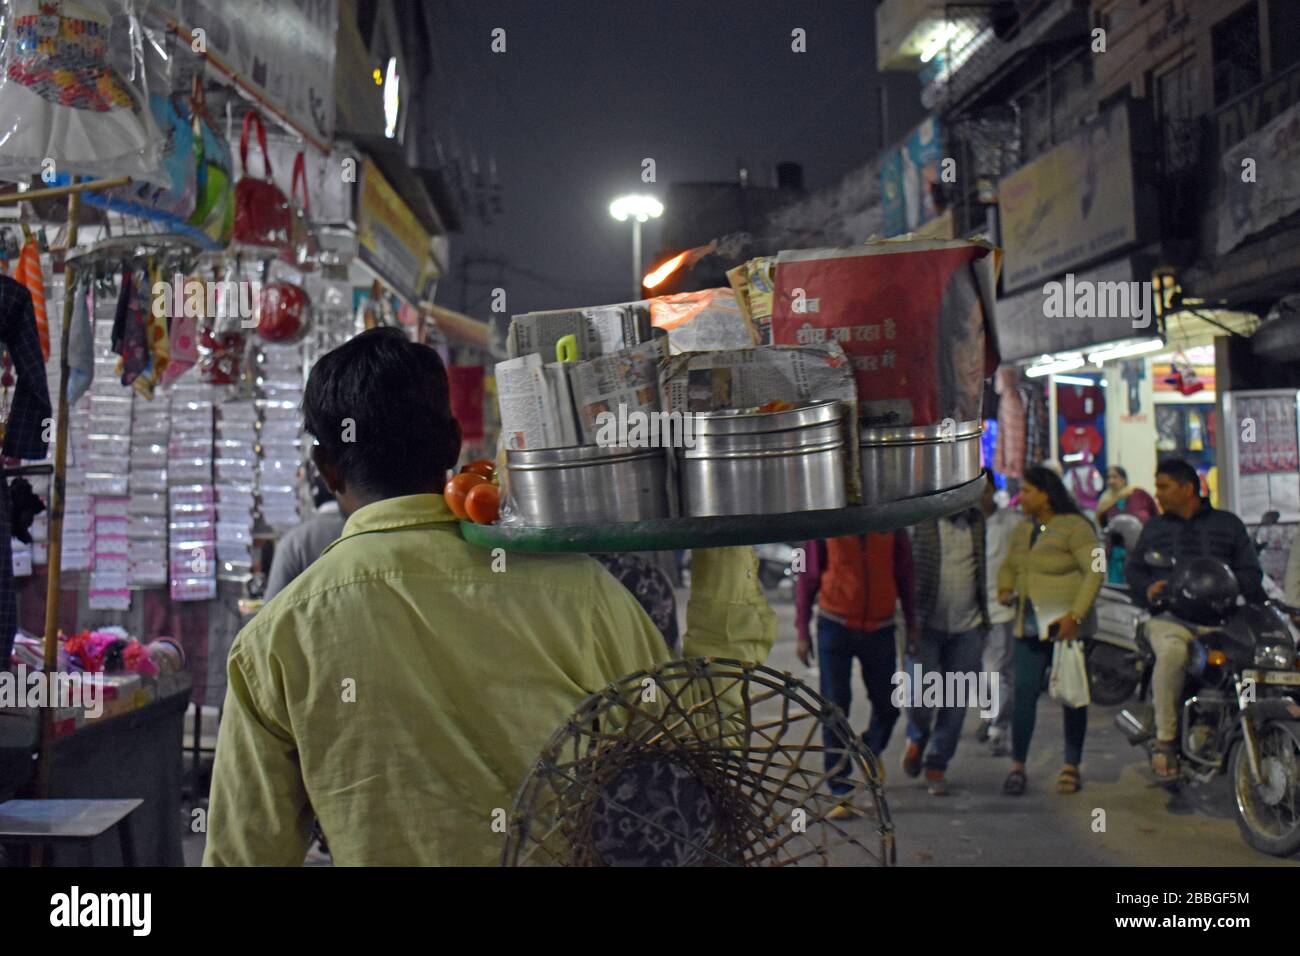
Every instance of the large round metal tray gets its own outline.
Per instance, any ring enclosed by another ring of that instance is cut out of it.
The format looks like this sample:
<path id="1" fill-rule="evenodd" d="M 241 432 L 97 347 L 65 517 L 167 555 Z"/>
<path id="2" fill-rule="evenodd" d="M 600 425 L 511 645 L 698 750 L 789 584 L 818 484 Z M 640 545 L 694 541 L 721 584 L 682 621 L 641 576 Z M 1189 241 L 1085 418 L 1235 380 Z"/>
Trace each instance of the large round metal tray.
<path id="1" fill-rule="evenodd" d="M 986 479 L 982 476 L 967 483 L 938 493 L 881 504 L 826 510 L 764 515 L 674 518 L 621 524 L 513 528 L 460 522 L 463 535 L 471 544 L 510 551 L 548 553 L 646 551 L 709 548 L 822 539 L 862 533 L 894 530 L 940 518 L 974 506 L 980 499 Z"/>

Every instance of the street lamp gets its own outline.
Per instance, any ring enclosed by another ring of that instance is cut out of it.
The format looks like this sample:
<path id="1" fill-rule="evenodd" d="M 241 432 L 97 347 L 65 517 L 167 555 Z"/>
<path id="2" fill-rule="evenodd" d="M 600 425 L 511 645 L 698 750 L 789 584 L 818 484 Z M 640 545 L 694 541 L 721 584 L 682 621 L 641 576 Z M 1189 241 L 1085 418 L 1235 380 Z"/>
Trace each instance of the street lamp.
<path id="1" fill-rule="evenodd" d="M 659 218 L 663 212 L 663 205 L 654 197 L 642 195 L 626 195 L 615 199 L 609 206 L 610 213 L 616 220 L 623 221 L 632 220 L 633 230 L 633 248 L 634 300 L 640 300 L 642 292 L 641 224 L 652 218 Z"/>

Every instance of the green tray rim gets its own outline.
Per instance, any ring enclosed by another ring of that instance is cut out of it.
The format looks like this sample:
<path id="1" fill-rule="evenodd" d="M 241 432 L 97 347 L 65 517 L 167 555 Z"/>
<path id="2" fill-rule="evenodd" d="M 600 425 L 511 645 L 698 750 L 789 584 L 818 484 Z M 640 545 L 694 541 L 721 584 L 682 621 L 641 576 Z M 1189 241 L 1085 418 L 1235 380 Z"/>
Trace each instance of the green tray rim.
<path id="1" fill-rule="evenodd" d="M 591 553 L 712 548 L 824 539 L 848 535 L 895 530 L 957 513 L 978 504 L 986 479 L 984 472 L 974 480 L 944 491 L 880 504 L 851 506 L 847 508 L 765 515 L 672 518 L 630 523 L 515 528 L 459 522 L 464 539 L 475 546 L 530 553 Z"/>

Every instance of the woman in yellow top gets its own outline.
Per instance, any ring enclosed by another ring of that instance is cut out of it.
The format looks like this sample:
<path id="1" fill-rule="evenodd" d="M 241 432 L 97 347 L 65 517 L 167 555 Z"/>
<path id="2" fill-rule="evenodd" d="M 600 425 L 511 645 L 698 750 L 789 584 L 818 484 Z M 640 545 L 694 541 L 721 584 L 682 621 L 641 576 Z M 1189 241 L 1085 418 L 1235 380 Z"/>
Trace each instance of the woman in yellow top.
<path id="1" fill-rule="evenodd" d="M 1003 789 L 1007 795 L 1023 795 L 1026 786 L 1025 763 L 1035 723 L 1037 701 L 1043 685 L 1044 673 L 1051 667 L 1054 640 L 1073 640 L 1093 631 L 1092 607 L 1103 582 L 1104 555 L 1095 527 L 1081 513 L 1056 473 L 1042 466 L 1026 470 L 1020 496 L 1020 507 L 1031 519 L 1013 532 L 1008 555 L 998 573 L 999 601 L 1005 605 L 1018 604 L 1014 632 L 1016 636 L 1012 706 L 1013 767 Z M 1058 793 L 1075 793 L 1080 787 L 1079 769 L 1087 723 L 1087 707 L 1064 707 L 1065 762 L 1057 781 Z"/>

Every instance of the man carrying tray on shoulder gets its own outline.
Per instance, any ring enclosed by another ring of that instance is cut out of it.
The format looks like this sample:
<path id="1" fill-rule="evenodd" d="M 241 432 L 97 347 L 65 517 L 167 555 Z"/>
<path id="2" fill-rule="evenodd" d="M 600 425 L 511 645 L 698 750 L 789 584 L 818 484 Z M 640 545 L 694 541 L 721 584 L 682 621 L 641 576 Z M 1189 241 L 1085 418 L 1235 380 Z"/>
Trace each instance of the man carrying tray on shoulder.
<path id="1" fill-rule="evenodd" d="M 465 543 L 440 491 L 459 454 L 460 431 L 450 412 L 447 377 L 437 353 L 388 327 L 366 332 L 321 358 L 311 373 L 304 399 L 305 428 L 317 439 L 313 460 L 349 518 L 341 535 L 239 634 L 229 654 L 229 684 L 213 772 L 206 865 L 299 865 L 304 859 L 313 814 L 318 817 L 337 865 L 495 865 L 507 835 L 492 830 L 494 811 L 508 808 L 543 747 L 584 698 L 611 682 L 669 659 L 663 638 L 637 602 L 599 563 L 585 556 L 508 555 L 505 572 L 494 572 L 492 552 Z M 764 661 L 775 638 L 775 618 L 760 589 L 751 548 L 696 551 L 683 654 Z"/>

